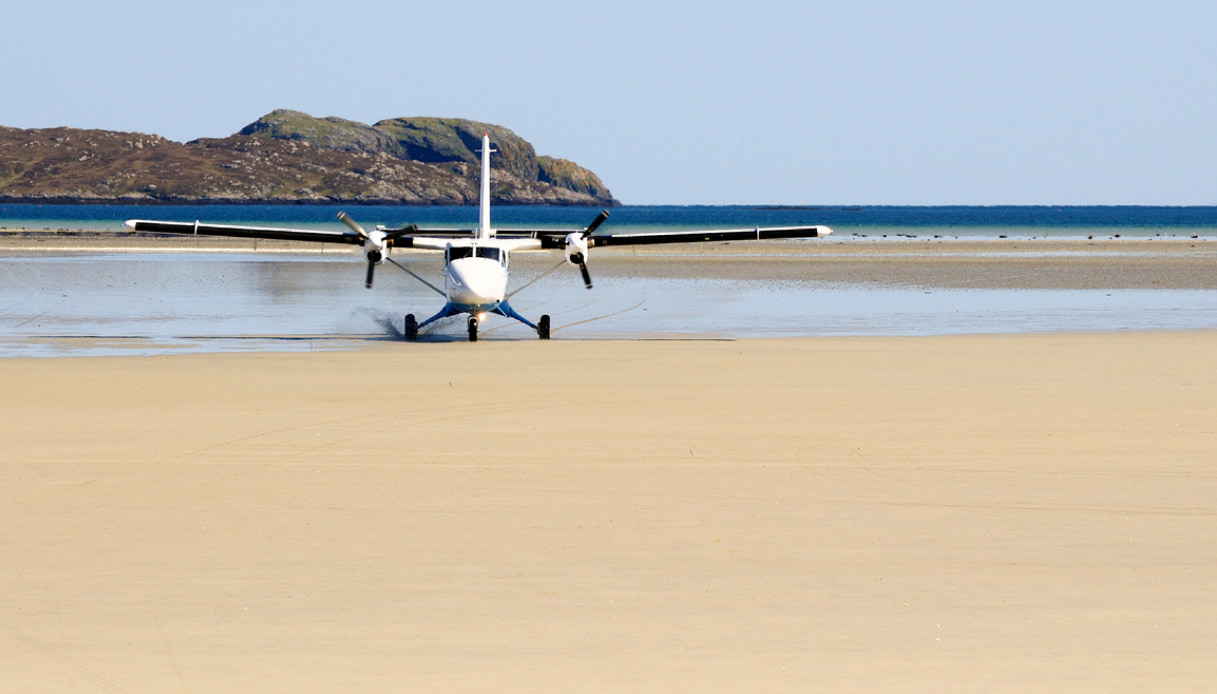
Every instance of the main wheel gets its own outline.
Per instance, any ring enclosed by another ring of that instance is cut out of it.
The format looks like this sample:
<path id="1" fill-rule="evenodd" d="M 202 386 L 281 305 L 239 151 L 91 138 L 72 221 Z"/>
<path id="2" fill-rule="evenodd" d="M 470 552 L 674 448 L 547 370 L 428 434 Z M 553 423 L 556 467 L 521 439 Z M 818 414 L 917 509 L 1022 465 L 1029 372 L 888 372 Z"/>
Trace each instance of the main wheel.
<path id="1" fill-rule="evenodd" d="M 545 340 L 550 339 L 550 316 L 546 314 L 540 317 L 537 328 L 537 332 L 540 339 Z"/>
<path id="2" fill-rule="evenodd" d="M 405 338 L 408 340 L 415 340 L 418 335 L 418 324 L 414 314 L 407 314 L 405 317 Z"/>
<path id="3" fill-rule="evenodd" d="M 470 342 L 476 342 L 478 339 L 478 318 L 475 316 L 470 316 L 468 320 L 468 338 Z"/>

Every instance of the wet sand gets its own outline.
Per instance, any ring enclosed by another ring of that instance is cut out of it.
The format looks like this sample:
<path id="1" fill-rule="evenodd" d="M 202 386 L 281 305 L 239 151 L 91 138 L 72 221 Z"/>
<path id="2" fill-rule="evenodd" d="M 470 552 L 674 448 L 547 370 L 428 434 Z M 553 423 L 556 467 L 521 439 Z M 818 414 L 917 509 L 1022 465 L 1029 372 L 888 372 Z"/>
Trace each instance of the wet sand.
<path id="1" fill-rule="evenodd" d="M 1217 679 L 1217 470 L 1216 332 L 964 337 L 367 345 L 353 352 L 0 360 L 0 548 L 0 670 L 5 690 L 25 692 L 434 691 L 1208 691 Z"/>
<path id="2" fill-rule="evenodd" d="M 968 289 L 1217 289 L 1217 242 L 1207 238 L 1065 239 L 955 239 L 945 238 L 887 239 L 844 236 L 810 240 L 691 244 L 673 246 L 610 247 L 593 250 L 589 264 L 597 277 L 710 278 L 725 280 L 797 281 L 871 286 Z M 139 252 L 256 252 L 268 254 L 304 253 L 343 256 L 359 252 L 348 246 L 205 237 L 139 237 L 132 235 L 82 232 L 30 234 L 0 233 L 0 254 L 11 256 L 54 253 Z M 540 273 L 561 257 L 550 252 L 512 254 L 513 268 Z M 435 253 L 398 250 L 395 257 L 435 259 Z"/>

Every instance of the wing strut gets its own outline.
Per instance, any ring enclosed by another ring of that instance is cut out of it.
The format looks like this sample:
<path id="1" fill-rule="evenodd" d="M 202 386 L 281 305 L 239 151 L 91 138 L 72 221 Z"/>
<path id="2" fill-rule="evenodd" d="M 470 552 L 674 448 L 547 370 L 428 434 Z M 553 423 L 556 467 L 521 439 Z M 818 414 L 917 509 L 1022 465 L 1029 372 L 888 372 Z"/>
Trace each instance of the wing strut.
<path id="1" fill-rule="evenodd" d="M 506 298 L 509 299 L 528 287 L 566 265 L 568 261 L 564 258 L 551 268 L 540 275 L 509 293 Z"/>
<path id="2" fill-rule="evenodd" d="M 425 279 L 396 261 L 391 257 L 387 257 L 386 260 L 402 270 L 441 296 L 447 297 L 446 293 L 436 287 Z"/>

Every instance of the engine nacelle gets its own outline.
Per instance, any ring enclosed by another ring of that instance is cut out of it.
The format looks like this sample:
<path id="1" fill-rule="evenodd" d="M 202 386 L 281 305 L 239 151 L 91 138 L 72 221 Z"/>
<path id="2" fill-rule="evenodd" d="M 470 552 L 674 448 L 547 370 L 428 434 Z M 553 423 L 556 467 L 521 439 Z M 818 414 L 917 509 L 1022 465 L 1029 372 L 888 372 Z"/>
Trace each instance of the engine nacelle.
<path id="1" fill-rule="evenodd" d="M 568 262 L 575 265 L 579 265 L 586 262 L 589 248 L 588 239 L 581 232 L 574 232 L 567 235 L 565 242 L 565 253 Z"/>
<path id="2" fill-rule="evenodd" d="M 365 256 L 368 262 L 374 264 L 381 264 L 389 254 L 389 248 L 386 242 L 385 235 L 381 232 L 374 232 L 369 234 L 364 243 Z"/>

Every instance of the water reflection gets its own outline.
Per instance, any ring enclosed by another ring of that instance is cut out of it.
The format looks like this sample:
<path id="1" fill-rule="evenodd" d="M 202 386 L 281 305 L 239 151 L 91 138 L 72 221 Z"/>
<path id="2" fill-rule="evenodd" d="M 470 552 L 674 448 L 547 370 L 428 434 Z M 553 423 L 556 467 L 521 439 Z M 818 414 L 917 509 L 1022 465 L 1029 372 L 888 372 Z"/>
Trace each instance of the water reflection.
<path id="1" fill-rule="evenodd" d="M 253 254 L 116 254 L 0 258 L 0 356 L 98 355 L 267 350 L 341 349 L 367 340 L 399 340 L 403 315 L 410 311 L 423 318 L 439 309 L 441 297 L 387 265 L 377 276 L 377 288 L 365 291 L 360 257 L 264 256 Z M 825 282 L 598 276 L 595 291 L 585 291 L 576 273 L 554 273 L 513 298 L 515 308 L 528 316 L 551 313 L 555 339 L 706 338 L 854 335 L 928 335 L 1065 331 L 1217 329 L 1217 290 L 1078 290 L 926 289 Z M 491 316 L 482 333 L 486 340 L 535 340 L 528 328 L 507 319 Z M 429 340 L 464 340 L 463 322 L 453 318 L 422 337 Z M 513 280 L 518 287 L 553 261 L 514 263 Z M 430 279 L 438 279 L 439 264 L 423 260 L 412 267 Z"/>

